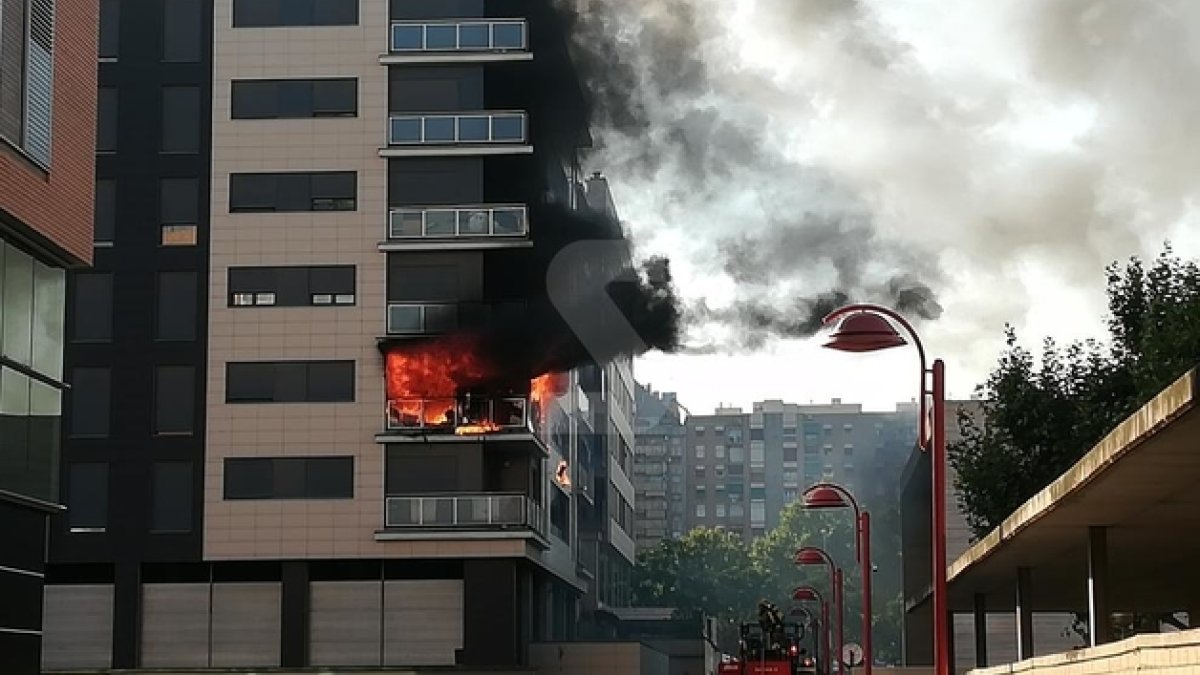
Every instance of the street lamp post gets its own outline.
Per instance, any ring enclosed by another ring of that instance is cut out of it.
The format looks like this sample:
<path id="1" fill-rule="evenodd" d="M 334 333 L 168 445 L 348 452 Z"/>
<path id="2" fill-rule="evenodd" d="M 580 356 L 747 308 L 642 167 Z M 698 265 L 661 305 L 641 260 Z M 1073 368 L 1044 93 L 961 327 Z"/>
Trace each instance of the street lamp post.
<path id="1" fill-rule="evenodd" d="M 833 597 L 831 601 L 836 611 L 836 618 L 834 623 L 836 630 L 835 644 L 837 648 L 836 653 L 839 659 L 844 647 L 844 598 L 842 582 L 842 570 L 836 566 L 828 552 L 822 548 L 811 546 L 806 546 L 797 550 L 794 555 L 793 561 L 796 566 L 822 565 L 827 567 L 829 571 Z M 828 662 L 825 663 L 826 673 L 830 672 Z M 831 649 L 826 649 L 827 655 L 834 653 Z"/>
<path id="2" fill-rule="evenodd" d="M 945 511 L 946 507 L 945 390 L 944 363 L 938 358 L 928 368 L 924 348 L 915 329 L 898 313 L 885 307 L 869 304 L 854 304 L 837 309 L 824 318 L 823 323 L 829 325 L 842 320 L 825 347 L 846 352 L 867 352 L 902 346 L 908 343 L 894 328 L 892 320 L 905 329 L 917 349 L 920 361 L 919 447 L 930 454 L 932 467 L 932 599 L 933 609 L 934 675 L 950 675 L 949 646 L 950 642 L 947 587 L 946 536 Z M 870 652 L 868 647 L 866 663 L 870 664 Z"/>
<path id="3" fill-rule="evenodd" d="M 823 644 L 821 644 L 822 658 L 825 672 L 829 674 L 830 652 L 829 603 L 814 587 L 806 585 L 794 588 L 792 592 L 792 598 L 794 602 L 807 601 L 818 601 L 821 612 L 821 628 L 823 639 Z"/>
<path id="4" fill-rule="evenodd" d="M 871 580 L 872 574 L 870 554 L 870 524 L 869 513 L 861 508 L 850 492 L 838 485 L 831 483 L 819 483 L 807 489 L 802 497 L 806 509 L 819 509 L 852 507 L 854 511 L 856 536 L 855 547 L 857 561 L 861 567 L 863 604 L 862 634 L 864 657 L 864 675 L 871 675 L 873 667 L 872 636 L 873 628 Z M 841 655 L 839 654 L 839 667 Z"/>

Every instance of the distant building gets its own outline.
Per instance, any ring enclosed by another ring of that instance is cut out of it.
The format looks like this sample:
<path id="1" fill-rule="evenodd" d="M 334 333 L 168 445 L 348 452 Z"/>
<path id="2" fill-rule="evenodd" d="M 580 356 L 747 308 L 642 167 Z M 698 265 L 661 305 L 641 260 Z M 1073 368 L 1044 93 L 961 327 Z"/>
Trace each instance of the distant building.
<path id="1" fill-rule="evenodd" d="M 636 496 L 635 540 L 639 549 L 653 548 L 665 538 L 682 536 L 686 525 L 683 497 L 683 450 L 686 433 L 681 416 L 681 408 L 674 393 L 657 392 L 639 383 L 636 388 L 636 444 L 634 456 L 633 479 Z"/>

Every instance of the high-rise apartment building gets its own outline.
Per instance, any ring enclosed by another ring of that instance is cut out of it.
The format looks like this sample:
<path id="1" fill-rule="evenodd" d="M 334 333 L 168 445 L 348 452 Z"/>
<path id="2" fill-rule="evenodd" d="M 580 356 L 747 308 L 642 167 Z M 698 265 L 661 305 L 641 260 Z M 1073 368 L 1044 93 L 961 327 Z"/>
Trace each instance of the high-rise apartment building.
<path id="1" fill-rule="evenodd" d="M 97 190 L 104 200 L 95 271 L 73 278 L 68 368 L 74 379 L 62 472 L 69 511 L 53 532 L 45 664 L 51 668 L 519 665 L 531 640 L 572 638 L 580 609 L 622 602 L 632 559 L 632 377 L 628 360 L 547 373 L 510 368 L 487 338 L 534 314 L 525 310 L 545 291 L 543 244 L 559 224 L 547 213 L 614 210 L 603 178 L 583 179 L 576 154 L 589 138 L 582 88 L 568 55 L 566 28 L 548 0 L 287 0 L 102 0 Z"/>
<path id="2" fill-rule="evenodd" d="M 907 409 L 896 412 L 864 412 L 859 404 L 848 404 L 835 399 L 830 404 L 794 404 L 771 400 L 754 403 L 750 414 L 738 408 L 720 408 L 712 415 L 688 416 L 684 448 L 684 504 L 687 529 L 702 526 L 723 528 L 747 539 L 763 535 L 777 524 L 783 506 L 797 500 L 805 488 L 820 481 L 834 481 L 848 488 L 866 504 L 895 501 L 894 486 L 911 445 L 913 417 Z"/>
<path id="3" fill-rule="evenodd" d="M 42 605 L 48 516 L 60 510 L 58 488 L 61 406 L 70 379 L 63 367 L 66 270 L 87 265 L 92 257 L 94 108 L 95 0 L 9 0 L 0 6 L 0 599 L 0 672 L 15 675 L 38 673 L 43 628 Z"/>
<path id="4" fill-rule="evenodd" d="M 681 408 L 674 393 L 658 392 L 639 384 L 636 390 L 636 439 L 633 478 L 636 494 L 636 514 L 635 539 L 639 549 L 654 547 L 664 539 L 681 537 L 685 530 L 683 469 L 683 450 L 686 432 L 681 413 Z"/>

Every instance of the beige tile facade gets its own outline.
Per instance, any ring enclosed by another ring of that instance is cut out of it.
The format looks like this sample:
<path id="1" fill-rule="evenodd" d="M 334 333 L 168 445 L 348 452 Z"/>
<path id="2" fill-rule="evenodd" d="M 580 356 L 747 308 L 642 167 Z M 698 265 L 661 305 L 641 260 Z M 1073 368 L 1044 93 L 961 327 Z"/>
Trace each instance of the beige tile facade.
<path id="1" fill-rule="evenodd" d="M 376 248 L 383 235 L 386 204 L 386 162 L 377 155 L 385 137 L 387 73 L 377 60 L 386 51 L 387 2 L 362 2 L 359 27 L 232 28 L 232 0 L 215 1 L 208 396 L 204 550 L 205 558 L 378 556 L 402 546 L 375 542 L 373 536 L 383 519 L 383 449 L 372 440 L 382 425 L 383 398 L 382 361 L 374 342 L 384 332 L 385 258 Z M 342 501 L 222 501 L 223 459 L 230 456 L 355 455 L 355 499 Z M 225 405 L 226 362 L 289 359 L 356 360 L 356 401 L 347 404 Z M 357 268 L 357 305 L 350 307 L 275 308 L 227 308 L 227 268 L 235 265 L 354 264 Z M 353 170 L 358 175 L 358 209 L 354 212 L 264 214 L 229 214 L 229 175 L 236 172 Z M 231 79 L 335 77 L 357 77 L 360 109 L 357 117 L 292 120 L 230 120 Z"/>

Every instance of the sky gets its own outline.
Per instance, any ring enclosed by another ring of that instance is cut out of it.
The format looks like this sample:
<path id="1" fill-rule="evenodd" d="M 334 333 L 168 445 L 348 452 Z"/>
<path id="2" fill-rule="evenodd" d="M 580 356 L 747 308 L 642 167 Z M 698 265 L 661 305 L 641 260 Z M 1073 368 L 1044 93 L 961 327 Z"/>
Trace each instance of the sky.
<path id="1" fill-rule="evenodd" d="M 604 171 L 640 255 L 669 255 L 679 292 L 690 308 L 701 302 L 709 311 L 689 322 L 686 353 L 644 355 L 636 361 L 636 379 L 661 391 L 674 391 L 697 415 L 721 404 L 749 407 L 752 402 L 775 397 L 802 403 L 841 398 L 881 410 L 917 395 L 916 356 L 912 349 L 848 356 L 819 348 L 823 335 L 803 339 L 786 320 L 751 338 L 744 308 L 775 307 L 782 317 L 824 291 L 840 290 L 857 299 L 887 302 L 890 279 L 932 289 L 942 312 L 917 324 L 929 355 L 946 361 L 949 397 L 966 399 L 994 364 L 1002 346 L 1004 324 L 1013 324 L 1028 347 L 1051 335 L 1061 342 L 1104 335 L 1104 265 L 1134 255 L 1154 257 L 1169 238 L 1178 254 L 1200 256 L 1200 216 L 1195 209 L 1200 159 L 1200 4 L 1190 0 L 1056 0 L 1033 4 L 980 0 L 611 0 L 603 11 L 580 0 L 585 20 L 614 47 L 605 54 L 606 89 L 613 110 L 640 111 L 641 119 L 602 118 L 589 168 Z"/>

